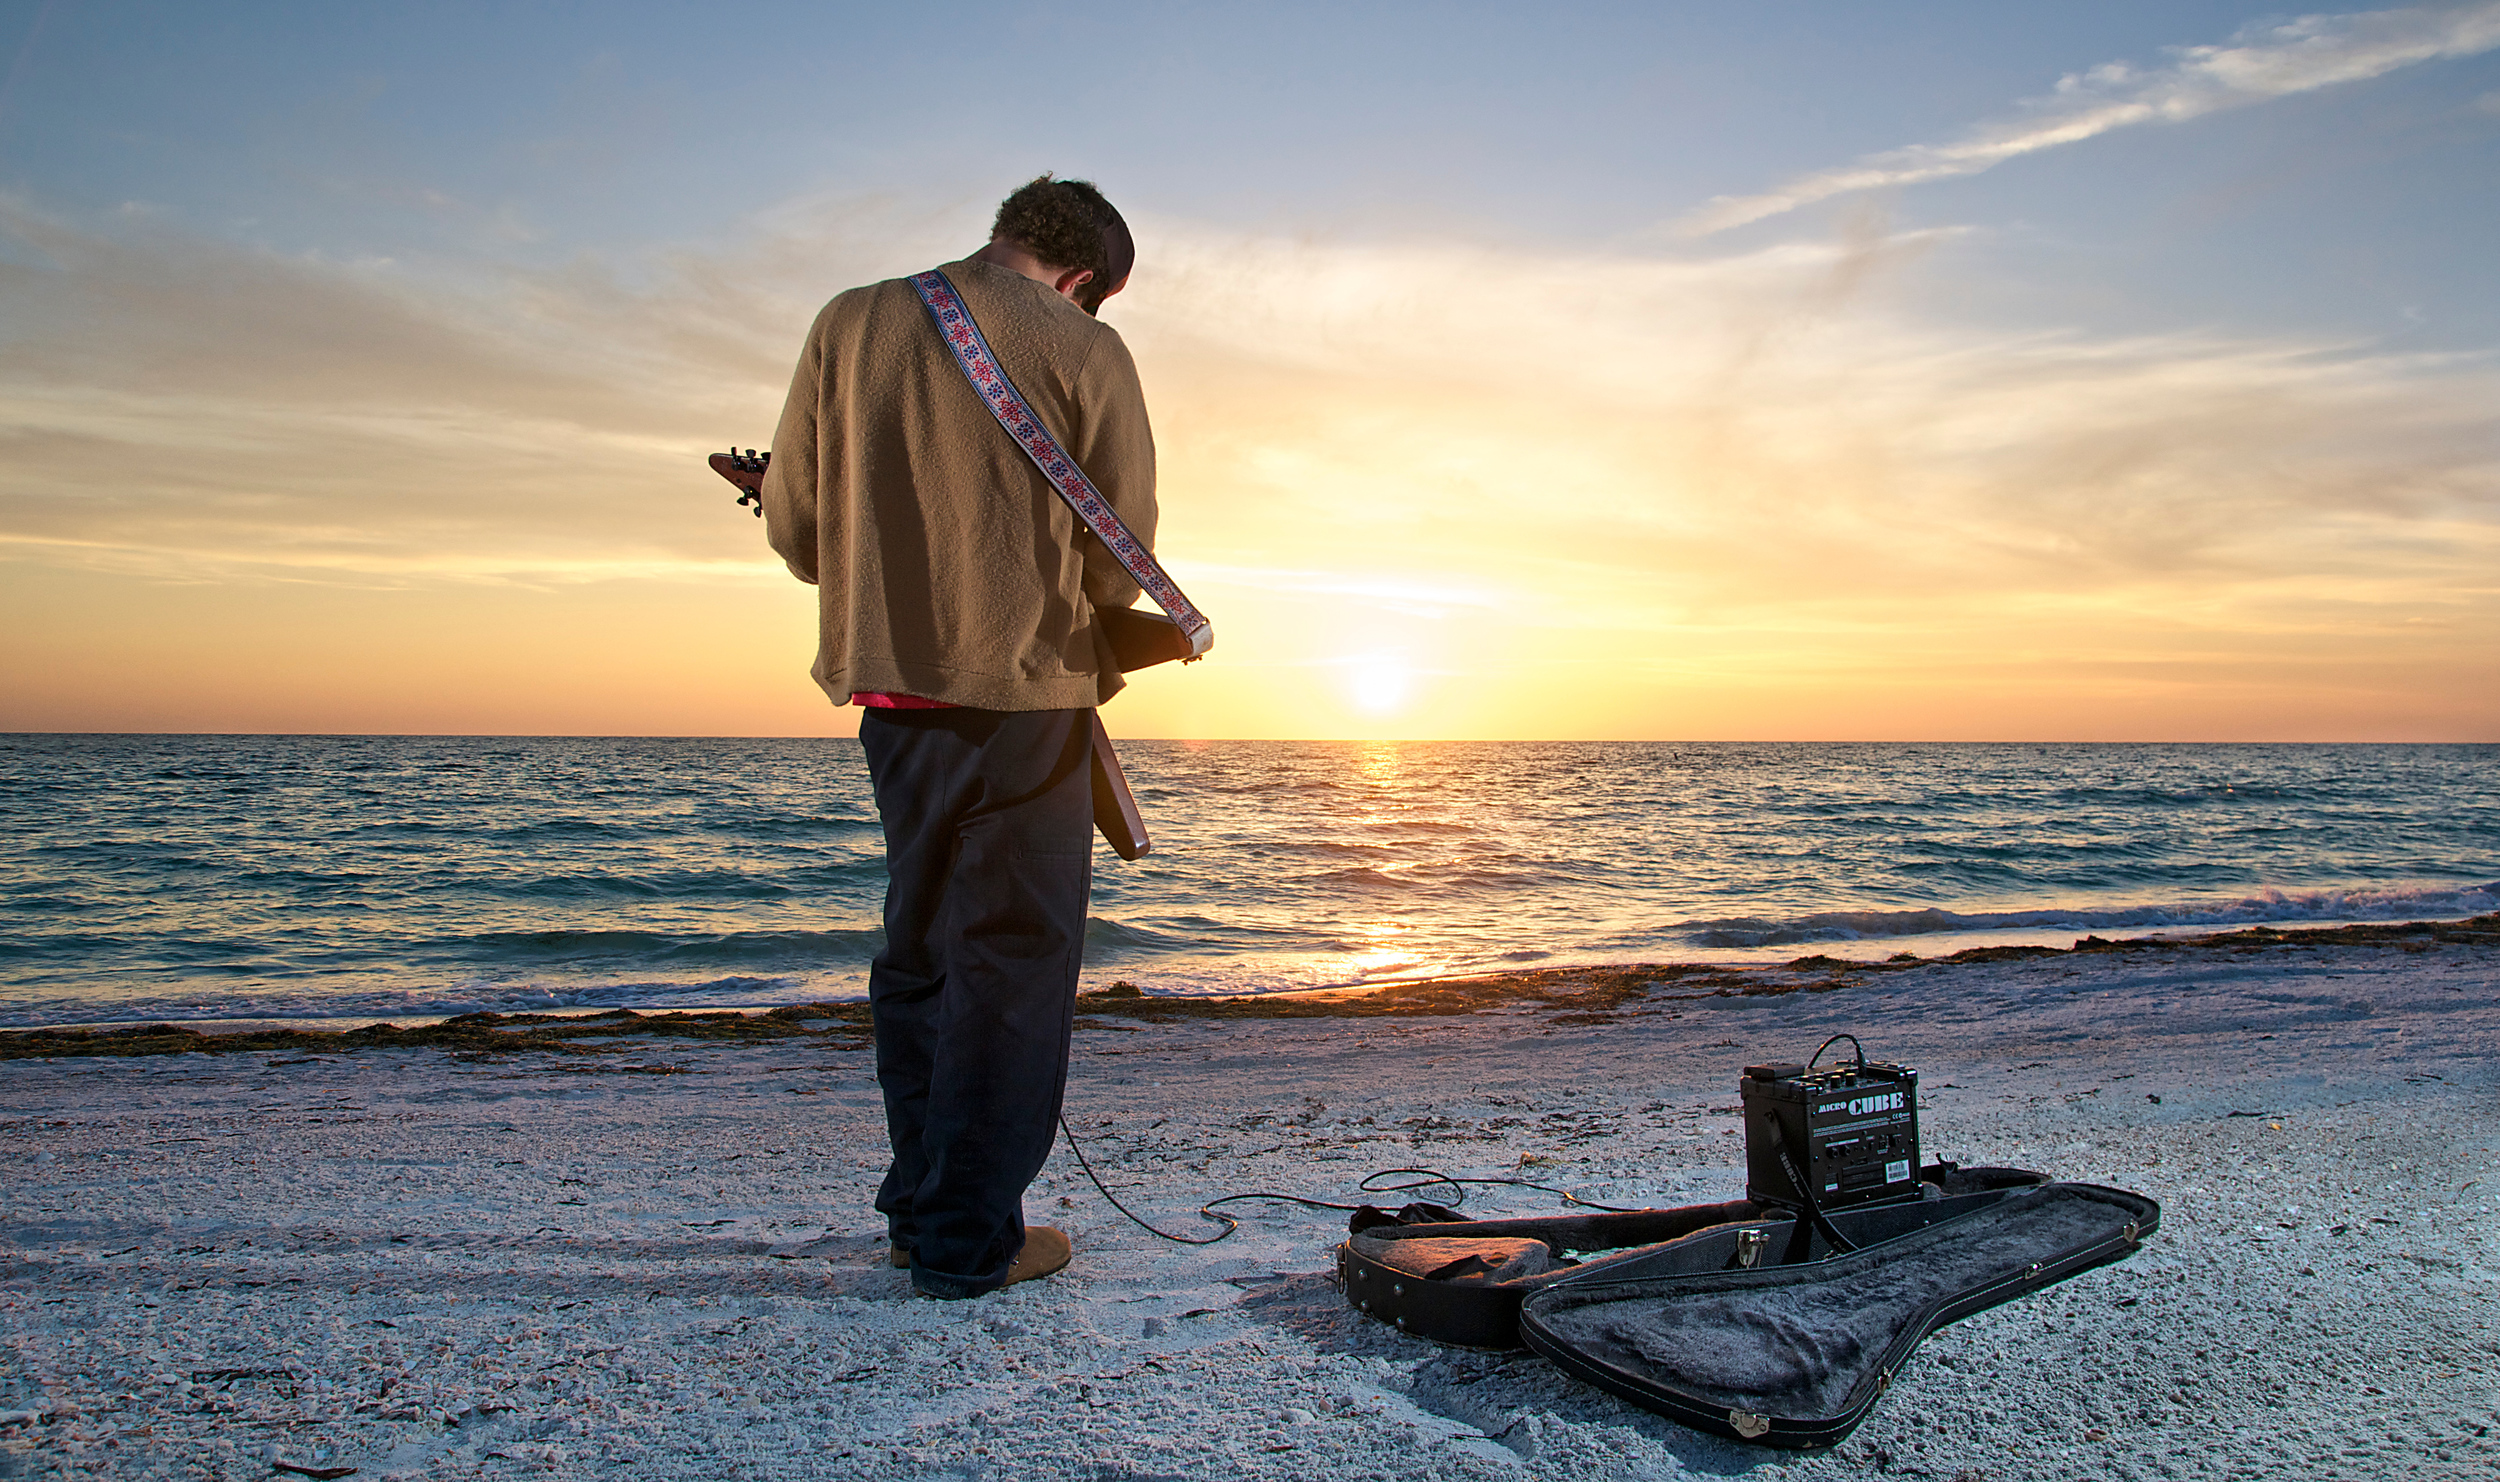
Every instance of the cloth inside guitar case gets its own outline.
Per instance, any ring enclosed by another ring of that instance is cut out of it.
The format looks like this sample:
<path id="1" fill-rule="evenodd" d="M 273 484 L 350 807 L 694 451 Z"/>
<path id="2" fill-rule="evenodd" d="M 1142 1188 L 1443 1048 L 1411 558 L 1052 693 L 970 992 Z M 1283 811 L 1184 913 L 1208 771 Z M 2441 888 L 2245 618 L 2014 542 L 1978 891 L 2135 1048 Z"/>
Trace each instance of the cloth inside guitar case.
<path id="1" fill-rule="evenodd" d="M 1518 1325 L 1525 1344 L 1576 1377 L 1686 1425 L 1762 1445 L 1806 1449 L 1834 1445 L 1861 1422 L 1920 1341 L 1938 1327 L 2131 1253 L 2158 1224 L 2159 1204 L 2131 1191 L 2057 1181 L 2003 1192 L 1980 1207 L 1869 1247 L 1794 1266 L 1696 1272 L 1694 1255 L 1661 1248 L 1553 1283 L 1525 1298 Z M 1733 1245 L 1732 1231 L 1713 1236 Z"/>
<path id="2" fill-rule="evenodd" d="M 1734 1262 L 1763 1265 L 1828 1256 L 1834 1247 L 1810 1225 L 1801 1232 L 1783 1207 L 1743 1200 L 1665 1209 L 1522 1219 L 1474 1220 L 1439 1206 L 1417 1203 L 1395 1213 L 1369 1208 L 1357 1213 L 1338 1255 L 1340 1285 L 1355 1307 L 1416 1336 L 1469 1347 L 1502 1349 L 1519 1347 L 1518 1312 L 1527 1294 L 1569 1278 L 1585 1278 L 1636 1256 L 1702 1263 L 1676 1269 L 1714 1270 Z M 1851 1245 L 1864 1246 L 1970 1212 L 2010 1190 L 2045 1183 L 2046 1175 L 2027 1170 L 1938 1163 L 1920 1171 L 1923 1199 L 1835 1213 L 1828 1217 Z"/>

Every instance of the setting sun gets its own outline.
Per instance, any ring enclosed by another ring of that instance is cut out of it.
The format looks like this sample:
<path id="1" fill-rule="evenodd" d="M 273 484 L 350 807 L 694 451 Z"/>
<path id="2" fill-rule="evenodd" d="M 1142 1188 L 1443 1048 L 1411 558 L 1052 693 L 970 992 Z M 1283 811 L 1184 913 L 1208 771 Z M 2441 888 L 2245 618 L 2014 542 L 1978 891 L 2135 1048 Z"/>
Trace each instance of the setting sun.
<path id="1" fill-rule="evenodd" d="M 1404 705 L 1412 693 L 1415 673 L 1401 658 L 1394 656 L 1365 656 L 1351 661 L 1346 668 L 1346 684 L 1354 705 L 1366 714 L 1381 715 L 1392 713 Z"/>

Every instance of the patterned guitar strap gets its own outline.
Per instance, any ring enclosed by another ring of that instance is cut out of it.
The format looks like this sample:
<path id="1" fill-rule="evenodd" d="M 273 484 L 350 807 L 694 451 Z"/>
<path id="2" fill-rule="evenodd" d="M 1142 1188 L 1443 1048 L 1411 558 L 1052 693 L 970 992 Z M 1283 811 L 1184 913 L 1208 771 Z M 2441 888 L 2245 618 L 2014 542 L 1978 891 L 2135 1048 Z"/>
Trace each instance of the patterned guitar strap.
<path id="1" fill-rule="evenodd" d="M 1181 630 L 1190 642 L 1190 662 L 1212 647 L 1212 624 L 1191 602 L 1042 423 L 996 359 L 960 294 L 941 272 L 933 269 L 908 278 L 966 376 L 996 419 L 1044 475 L 1081 522 L 1102 542 L 1139 586 Z"/>

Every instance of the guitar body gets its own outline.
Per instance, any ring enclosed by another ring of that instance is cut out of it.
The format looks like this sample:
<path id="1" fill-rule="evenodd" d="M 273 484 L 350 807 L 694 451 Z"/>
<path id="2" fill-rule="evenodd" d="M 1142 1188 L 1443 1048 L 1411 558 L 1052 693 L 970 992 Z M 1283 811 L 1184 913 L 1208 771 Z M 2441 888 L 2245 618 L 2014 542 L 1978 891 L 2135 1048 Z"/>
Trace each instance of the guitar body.
<path id="1" fill-rule="evenodd" d="M 1190 661 L 1197 656 L 1188 637 L 1174 620 L 1160 614 L 1122 607 L 1098 607 L 1094 615 L 1112 649 L 1118 670 L 1125 673 L 1173 660 Z"/>
<path id="2" fill-rule="evenodd" d="M 1123 860 L 1135 860 L 1151 852 L 1152 841 L 1098 712 L 1092 722 L 1092 786 L 1095 823 L 1108 844 Z"/>

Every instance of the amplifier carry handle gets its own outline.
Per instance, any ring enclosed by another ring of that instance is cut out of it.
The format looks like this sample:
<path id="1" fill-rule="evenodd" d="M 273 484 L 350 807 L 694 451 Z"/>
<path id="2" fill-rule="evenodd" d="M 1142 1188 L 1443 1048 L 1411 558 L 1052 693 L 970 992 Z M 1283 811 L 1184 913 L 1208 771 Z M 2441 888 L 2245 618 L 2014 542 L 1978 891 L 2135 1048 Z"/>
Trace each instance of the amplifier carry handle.
<path id="1" fill-rule="evenodd" d="M 1845 1039 L 1851 1043 L 1856 1053 L 1856 1069 L 1860 1074 L 1864 1073 L 1866 1062 L 1863 1047 L 1854 1035 L 1844 1033 L 1834 1035 L 1820 1046 L 1808 1063 L 1806 1068 L 1811 1071 L 1821 1054 L 1835 1044 Z"/>

